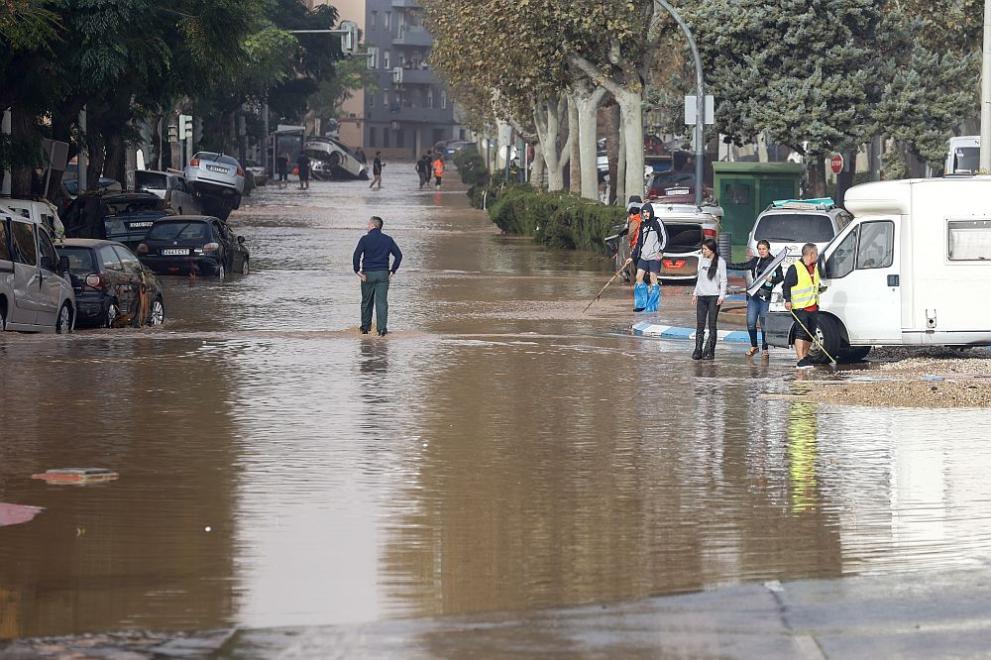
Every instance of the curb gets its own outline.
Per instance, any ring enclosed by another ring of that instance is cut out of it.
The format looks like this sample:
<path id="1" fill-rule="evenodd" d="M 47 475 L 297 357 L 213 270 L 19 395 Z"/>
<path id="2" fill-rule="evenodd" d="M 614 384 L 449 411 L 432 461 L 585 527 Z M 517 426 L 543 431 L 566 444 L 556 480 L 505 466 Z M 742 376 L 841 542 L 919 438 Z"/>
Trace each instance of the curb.
<path id="1" fill-rule="evenodd" d="M 691 341 L 695 339 L 696 333 L 695 329 L 691 328 L 657 324 L 644 321 L 632 325 L 632 333 L 637 336 L 654 337 L 667 339 Z M 717 341 L 734 344 L 751 344 L 748 331 L 717 331 Z M 758 340 L 762 340 L 762 335 L 758 331 Z"/>

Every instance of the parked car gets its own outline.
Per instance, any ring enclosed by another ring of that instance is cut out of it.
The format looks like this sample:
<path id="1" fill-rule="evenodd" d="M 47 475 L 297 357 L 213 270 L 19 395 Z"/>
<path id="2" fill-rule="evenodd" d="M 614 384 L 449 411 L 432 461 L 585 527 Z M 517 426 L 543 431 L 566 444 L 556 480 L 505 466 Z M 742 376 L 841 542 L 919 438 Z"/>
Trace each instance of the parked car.
<path id="1" fill-rule="evenodd" d="M 245 173 L 239 162 L 231 156 L 212 152 L 198 152 L 193 157 L 184 171 L 186 180 L 195 190 L 203 195 L 210 195 L 219 196 L 232 209 L 238 208 L 245 188 Z"/>
<path id="2" fill-rule="evenodd" d="M 108 212 L 104 219 L 105 233 L 107 240 L 119 242 L 133 249 L 137 247 L 157 220 L 171 214 L 163 200 L 154 194 L 145 192 L 115 194 L 103 197 L 103 202 L 107 207 Z"/>
<path id="3" fill-rule="evenodd" d="M 649 172 L 646 190 L 646 199 L 652 199 L 672 195 L 685 194 L 689 191 L 693 191 L 695 186 L 695 173 L 691 171 L 673 171 L 669 170 L 662 172 Z"/>
<path id="4" fill-rule="evenodd" d="M 66 239 L 57 248 L 59 255 L 67 259 L 69 279 L 75 293 L 77 312 L 76 326 L 114 327 L 122 322 L 137 328 L 143 325 L 161 325 L 165 319 L 164 295 L 159 281 L 151 271 L 142 265 L 136 256 L 124 245 L 116 242 L 91 239 Z M 147 304 L 142 308 L 142 287 L 145 293 Z"/>
<path id="5" fill-rule="evenodd" d="M 782 265 L 784 269 L 800 258 L 802 246 L 807 243 L 815 243 L 820 251 L 851 221 L 851 215 L 829 198 L 802 200 L 779 200 L 774 202 L 758 216 L 747 239 L 747 258 L 757 255 L 757 241 L 767 240 L 771 247 L 771 254 L 775 254 L 788 247 L 790 254 Z M 772 293 L 772 304 L 780 297 L 780 289 Z M 751 284 L 752 276 L 747 272 L 747 284 Z"/>
<path id="6" fill-rule="evenodd" d="M 983 303 L 991 284 L 991 177 L 951 177 L 933 179 L 887 181 L 858 185 L 847 191 L 844 202 L 855 218 L 819 253 L 823 290 L 820 297 L 817 334 L 829 354 L 841 361 L 861 360 L 873 346 L 991 346 L 991 308 Z M 767 317 L 769 344 L 788 347 L 794 336 L 794 321 L 790 313 L 773 305 Z M 819 362 L 829 359 L 815 346 L 810 355 Z"/>
<path id="7" fill-rule="evenodd" d="M 169 274 L 179 274 L 194 273 L 214 276 L 223 281 L 229 273 L 249 274 L 250 255 L 243 236 L 236 236 L 225 221 L 209 216 L 175 216 L 156 222 L 136 251 L 140 260 L 156 273 Z"/>
<path id="8" fill-rule="evenodd" d="M 153 194 L 165 201 L 166 206 L 179 215 L 190 214 L 200 214 L 202 210 L 193 190 L 188 184 L 183 174 L 171 171 L 138 170 L 134 172 L 135 180 L 135 192 L 145 192 Z"/>
<path id="9" fill-rule="evenodd" d="M 10 198 L 0 198 L 0 210 L 6 210 L 17 216 L 24 217 L 48 230 L 49 234 L 56 239 L 65 236 L 65 229 L 61 220 L 56 206 L 47 200 L 33 200 Z"/>
<path id="10" fill-rule="evenodd" d="M 64 276 L 68 265 L 58 257 L 48 230 L 25 218 L 0 210 L 0 330 L 70 333 L 74 325 L 76 305 L 72 287 Z"/>

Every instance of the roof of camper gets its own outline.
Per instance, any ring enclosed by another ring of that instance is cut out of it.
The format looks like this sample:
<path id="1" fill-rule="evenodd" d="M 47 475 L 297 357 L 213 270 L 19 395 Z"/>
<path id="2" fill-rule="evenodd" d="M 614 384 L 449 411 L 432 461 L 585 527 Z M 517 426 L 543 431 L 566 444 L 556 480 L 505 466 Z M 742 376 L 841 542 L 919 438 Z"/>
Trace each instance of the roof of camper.
<path id="1" fill-rule="evenodd" d="M 969 176 L 961 177 L 898 180 L 867 183 L 855 186 L 847 191 L 844 200 L 844 206 L 856 216 L 887 213 L 906 214 L 911 210 L 913 194 L 917 195 L 921 193 L 952 198 L 966 187 L 975 186 L 985 186 L 991 193 L 991 176 Z"/>

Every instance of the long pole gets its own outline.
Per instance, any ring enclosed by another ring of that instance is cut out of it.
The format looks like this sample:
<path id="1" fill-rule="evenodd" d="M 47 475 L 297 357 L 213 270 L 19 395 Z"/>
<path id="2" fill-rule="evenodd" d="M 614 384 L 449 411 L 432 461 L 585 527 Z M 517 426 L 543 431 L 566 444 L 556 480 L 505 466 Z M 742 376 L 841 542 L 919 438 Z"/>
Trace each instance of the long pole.
<path id="1" fill-rule="evenodd" d="M 695 63 L 696 75 L 696 99 L 695 152 L 695 193 L 696 205 L 701 207 L 703 194 L 704 153 L 704 132 L 705 110 L 704 80 L 702 64 L 696 42 L 690 29 L 677 11 L 665 0 L 654 0 L 670 13 L 684 33 L 689 43 Z"/>
<path id="2" fill-rule="evenodd" d="M 980 167 L 981 171 L 986 174 L 991 174 L 991 0 L 985 0 L 984 17 L 983 54 L 981 100 L 981 128 Z"/>

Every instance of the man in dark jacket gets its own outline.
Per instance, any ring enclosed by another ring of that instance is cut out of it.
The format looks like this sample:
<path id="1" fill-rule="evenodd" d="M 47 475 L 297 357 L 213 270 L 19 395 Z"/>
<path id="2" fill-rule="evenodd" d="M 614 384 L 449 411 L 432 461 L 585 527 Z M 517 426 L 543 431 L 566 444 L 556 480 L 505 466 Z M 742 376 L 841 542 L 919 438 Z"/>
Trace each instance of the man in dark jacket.
<path id="1" fill-rule="evenodd" d="M 361 333 L 366 334 L 371 330 L 372 308 L 374 303 L 377 329 L 379 336 L 387 335 L 388 307 L 388 292 L 390 281 L 398 270 L 403 255 L 393 239 L 382 232 L 383 220 L 377 216 L 372 216 L 368 224 L 368 233 L 360 239 L 353 256 L 354 271 L 361 281 Z M 391 269 L 389 262 L 390 254 L 393 258 Z"/>

